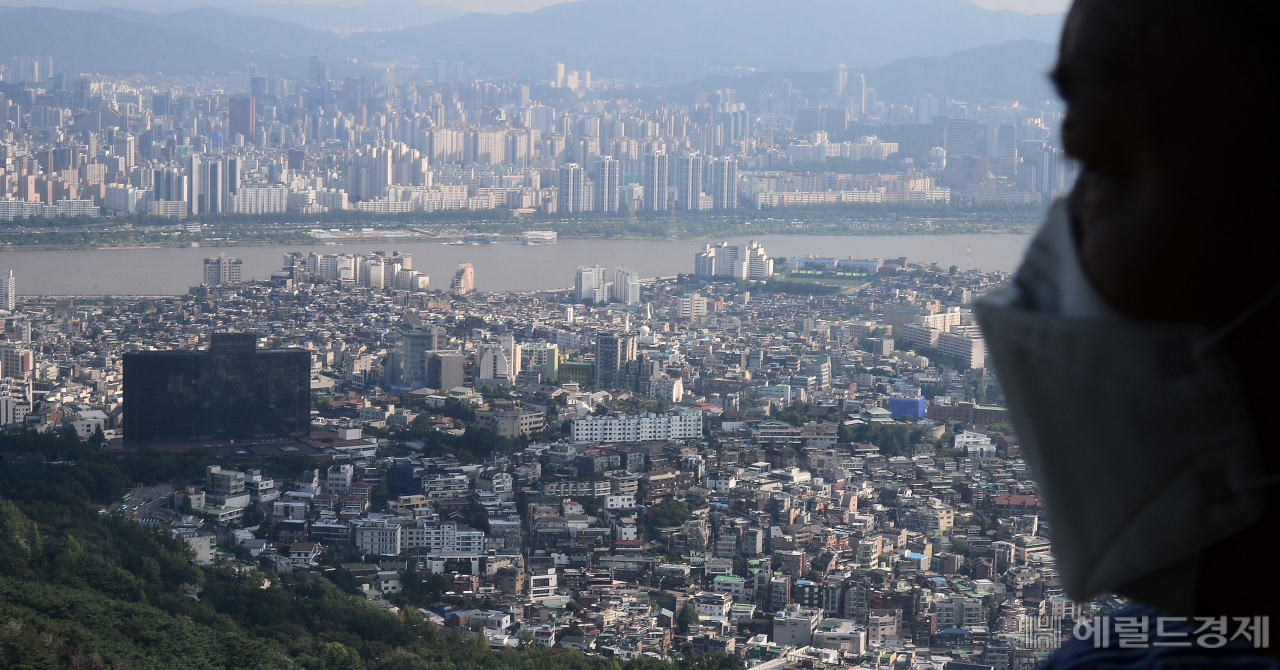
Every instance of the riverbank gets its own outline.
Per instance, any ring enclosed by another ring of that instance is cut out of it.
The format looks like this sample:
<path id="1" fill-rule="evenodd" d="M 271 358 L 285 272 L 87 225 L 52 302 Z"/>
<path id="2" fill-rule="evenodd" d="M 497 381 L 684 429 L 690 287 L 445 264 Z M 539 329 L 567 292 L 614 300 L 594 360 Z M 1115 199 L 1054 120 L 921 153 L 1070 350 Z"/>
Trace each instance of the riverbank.
<path id="1" fill-rule="evenodd" d="M 477 289 L 484 291 L 523 291 L 548 290 L 571 285 L 577 266 L 628 267 L 644 278 L 692 273 L 695 254 L 701 250 L 706 240 L 663 240 L 587 238 L 565 238 L 555 245 L 525 246 L 510 240 L 491 244 L 457 245 L 431 241 L 394 240 L 386 242 L 278 244 L 245 246 L 234 249 L 198 247 L 151 247 L 127 249 L 37 250 L 0 254 L 0 270 L 14 270 L 21 295 L 180 295 L 203 280 L 203 258 L 224 253 L 242 259 L 244 279 L 266 279 L 281 266 L 285 252 L 362 254 L 380 250 L 412 255 L 414 269 L 429 276 L 431 287 L 447 287 L 459 263 L 470 263 L 475 268 Z M 757 234 L 714 238 L 742 245 L 753 238 L 763 244 L 767 254 L 775 258 L 813 255 L 826 257 L 889 258 L 907 257 L 909 261 L 987 270 L 1013 270 L 1032 235 L 1013 233 L 978 233 L 970 234 L 859 235 Z"/>
<path id="2" fill-rule="evenodd" d="M 0 251 L 179 248 L 212 248 L 353 243 L 394 244 L 409 242 L 452 242 L 470 235 L 487 235 L 499 240 L 518 240 L 522 232 L 531 229 L 556 231 L 561 240 L 707 240 L 743 236 L 780 235 L 836 236 L 997 234 L 1023 234 L 1035 231 L 1043 214 L 1033 207 L 1009 211 L 897 211 L 851 212 L 798 208 L 794 210 L 760 210 L 712 214 L 621 216 L 587 215 L 526 219 L 423 222 L 391 217 L 353 223 L 278 221 L 230 217 L 204 222 L 192 221 L 180 225 L 169 222 L 108 223 L 91 219 L 79 228 L 72 221 L 44 226 L 0 222 Z"/>

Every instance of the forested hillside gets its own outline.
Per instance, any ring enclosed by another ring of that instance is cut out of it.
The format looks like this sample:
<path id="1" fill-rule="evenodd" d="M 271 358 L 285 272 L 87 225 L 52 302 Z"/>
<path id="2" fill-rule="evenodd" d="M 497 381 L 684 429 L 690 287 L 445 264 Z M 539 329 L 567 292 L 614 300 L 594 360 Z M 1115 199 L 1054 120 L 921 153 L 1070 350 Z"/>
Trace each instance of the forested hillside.
<path id="1" fill-rule="evenodd" d="M 675 670 L 678 664 L 639 659 L 626 662 L 537 646 L 492 652 L 481 637 L 464 638 L 456 628 L 440 628 L 426 622 L 414 606 L 403 607 L 399 614 L 371 603 L 321 575 L 297 578 L 237 560 L 213 567 L 193 566 L 185 544 L 166 533 L 118 516 L 102 516 L 87 503 L 116 495 L 127 485 L 146 479 L 196 477 L 203 466 L 199 455 L 134 454 L 120 459 L 101 455 L 93 446 L 72 436 L 28 433 L 0 436 L 0 668 L 30 670 L 56 668 L 144 670 L 282 668 L 331 669 L 556 670 Z M 678 666 L 710 670 L 733 670 L 743 665 L 736 657 L 709 654 Z"/>

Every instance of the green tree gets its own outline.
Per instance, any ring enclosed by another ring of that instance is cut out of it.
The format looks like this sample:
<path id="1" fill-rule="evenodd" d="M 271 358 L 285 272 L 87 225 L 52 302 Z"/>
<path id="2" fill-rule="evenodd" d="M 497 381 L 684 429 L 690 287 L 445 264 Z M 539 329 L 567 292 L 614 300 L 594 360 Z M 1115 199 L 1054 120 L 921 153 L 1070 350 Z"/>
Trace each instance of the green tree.
<path id="1" fill-rule="evenodd" d="M 487 533 L 490 529 L 489 516 L 488 512 L 482 505 L 476 504 L 472 504 L 468 509 L 468 513 L 466 517 L 466 525 L 476 529 L 481 530 Z"/>
<path id="2" fill-rule="evenodd" d="M 692 505 L 676 500 L 663 500 L 649 509 L 649 525 L 655 528 L 677 527 L 682 525 L 692 517 Z"/>
<path id="3" fill-rule="evenodd" d="M 693 605 L 687 602 L 678 615 L 676 622 L 680 631 L 687 634 L 691 626 L 698 624 L 699 618 Z"/>
<path id="4" fill-rule="evenodd" d="M 245 510 L 244 516 L 242 520 L 242 526 L 249 527 L 258 526 L 265 518 L 265 514 L 261 508 L 255 504 L 250 504 Z"/>

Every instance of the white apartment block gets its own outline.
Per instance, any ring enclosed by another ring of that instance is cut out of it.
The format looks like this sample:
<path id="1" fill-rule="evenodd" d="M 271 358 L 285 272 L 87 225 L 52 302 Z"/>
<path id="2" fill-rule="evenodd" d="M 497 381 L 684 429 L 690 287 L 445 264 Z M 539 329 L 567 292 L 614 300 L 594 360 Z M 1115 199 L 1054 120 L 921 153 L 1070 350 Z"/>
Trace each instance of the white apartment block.
<path id="1" fill-rule="evenodd" d="M 728 493 L 737 486 L 738 482 L 737 477 L 733 474 L 721 472 L 708 475 L 707 480 L 707 488 L 719 493 Z"/>
<path id="2" fill-rule="evenodd" d="M 241 186 L 231 197 L 231 211 L 235 213 L 252 214 L 279 213 L 288 211 L 289 195 L 288 187 L 280 185 L 275 186 Z"/>
<path id="3" fill-rule="evenodd" d="M 866 628 L 850 620 L 828 618 L 820 622 L 818 628 L 813 632 L 812 639 L 813 646 L 824 649 L 833 649 L 854 654 L 861 654 L 867 647 L 867 633 Z"/>
<path id="4" fill-rule="evenodd" d="M 545 495 L 570 497 L 598 497 L 609 494 L 612 489 L 611 483 L 607 481 L 565 481 L 561 482 L 543 482 L 541 491 Z"/>
<path id="5" fill-rule="evenodd" d="M 326 493 L 337 496 L 344 496 L 348 494 L 354 479 L 354 470 L 352 464 L 341 464 L 332 466 L 327 469 L 324 484 L 324 489 Z"/>
<path id="6" fill-rule="evenodd" d="M 576 302 L 583 302 L 590 299 L 597 304 L 602 304 L 608 302 L 608 294 L 606 282 L 605 268 L 598 266 L 579 266 L 576 274 L 574 296 Z"/>
<path id="7" fill-rule="evenodd" d="M 417 520 L 402 526 L 402 535 L 403 549 L 425 549 L 431 556 L 450 557 L 475 557 L 485 554 L 485 535 L 482 531 L 452 522 L 434 522 L 423 520 Z"/>
<path id="8" fill-rule="evenodd" d="M 706 298 L 696 293 L 678 299 L 679 315 L 680 319 L 693 319 L 707 315 L 707 306 L 708 302 Z"/>
<path id="9" fill-rule="evenodd" d="M 809 646 L 812 642 L 812 636 L 821 618 L 821 610 L 802 609 L 799 605 L 792 604 L 786 610 L 775 613 L 773 624 L 773 640 L 775 644 L 782 646 L 790 645 L 796 647 Z"/>
<path id="10" fill-rule="evenodd" d="M 636 507 L 636 498 L 634 494 L 610 494 L 605 497 L 605 509 L 611 510 L 622 509 L 628 509 Z"/>
<path id="11" fill-rule="evenodd" d="M 530 576 L 528 581 L 529 595 L 532 600 L 537 601 L 555 596 L 557 585 L 557 576 L 555 568 L 549 568 L 544 572 L 537 570 Z"/>
<path id="12" fill-rule="evenodd" d="M 732 608 L 733 602 L 732 596 L 728 593 L 710 592 L 703 591 L 696 594 L 693 599 L 694 608 L 700 618 L 727 617 Z"/>
<path id="13" fill-rule="evenodd" d="M 670 378 L 665 376 L 653 380 L 650 384 L 650 396 L 665 402 L 676 403 L 682 399 L 684 394 L 683 382 L 681 377 Z"/>
<path id="14" fill-rule="evenodd" d="M 387 555 L 398 555 L 402 549 L 402 526 L 396 522 L 377 519 L 358 520 L 353 527 L 353 538 L 355 546 L 366 554 Z"/>
<path id="15" fill-rule="evenodd" d="M 640 282 L 638 273 L 628 267 L 619 267 L 615 270 L 614 281 L 612 287 L 612 296 L 613 301 L 630 305 L 640 303 Z"/>
<path id="16" fill-rule="evenodd" d="M 454 475 L 430 475 L 424 476 L 423 481 L 424 494 L 429 499 L 440 499 L 466 497 L 470 488 L 469 481 L 466 475 L 462 474 Z"/>
<path id="17" fill-rule="evenodd" d="M 937 348 L 941 353 L 955 356 L 970 368 L 985 368 L 985 360 L 986 350 L 984 338 L 976 334 L 939 333 L 937 340 Z"/>
<path id="18" fill-rule="evenodd" d="M 660 414 L 600 416 L 590 416 L 574 420 L 571 427 L 571 439 L 576 442 L 632 442 L 699 439 L 703 434 L 702 411 L 695 409 L 684 409 Z"/>
<path id="19" fill-rule="evenodd" d="M 718 245 L 707 244 L 703 251 L 695 254 L 695 276 L 731 277 L 740 280 L 768 280 L 773 274 L 773 260 L 769 258 L 760 243 L 754 240 L 742 247 L 732 246 L 725 242 Z"/>
<path id="20" fill-rule="evenodd" d="M 937 627 L 940 631 L 945 628 L 968 628 L 986 624 L 985 612 L 981 600 L 974 598 L 957 597 L 934 600 L 934 610 L 936 614 Z"/>

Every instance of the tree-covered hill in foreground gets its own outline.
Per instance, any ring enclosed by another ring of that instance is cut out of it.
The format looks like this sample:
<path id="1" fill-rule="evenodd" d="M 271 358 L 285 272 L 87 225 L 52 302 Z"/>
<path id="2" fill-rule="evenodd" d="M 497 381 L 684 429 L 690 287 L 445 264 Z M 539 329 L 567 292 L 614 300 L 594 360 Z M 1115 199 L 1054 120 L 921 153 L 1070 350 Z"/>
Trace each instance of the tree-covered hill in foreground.
<path id="1" fill-rule="evenodd" d="M 216 567 L 193 566 L 185 544 L 164 532 L 118 516 L 102 516 L 87 504 L 90 496 L 117 495 L 120 487 L 158 474 L 182 477 L 184 472 L 202 467 L 192 456 L 166 460 L 154 454 L 134 454 L 118 462 L 71 435 L 28 434 L 0 435 L 0 668 L 19 670 L 66 668 L 101 670 L 253 669 L 274 668 L 377 670 L 671 670 L 740 670 L 742 663 L 736 656 L 708 655 L 679 664 L 643 658 L 623 661 L 533 645 L 525 649 L 490 650 L 482 637 L 464 638 L 456 628 L 440 628 L 425 621 L 416 608 L 408 605 L 398 613 L 378 606 L 323 576 L 301 578 L 238 562 Z"/>

